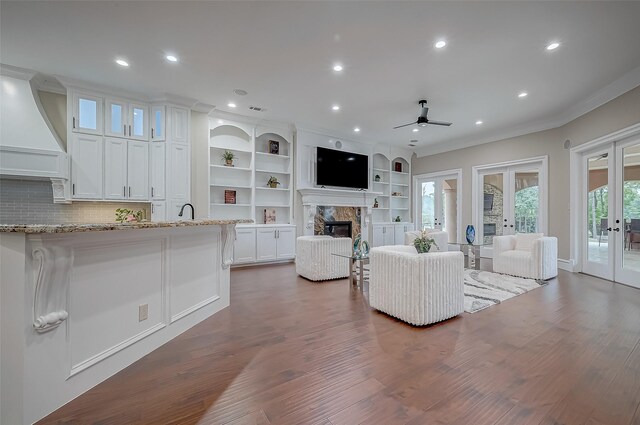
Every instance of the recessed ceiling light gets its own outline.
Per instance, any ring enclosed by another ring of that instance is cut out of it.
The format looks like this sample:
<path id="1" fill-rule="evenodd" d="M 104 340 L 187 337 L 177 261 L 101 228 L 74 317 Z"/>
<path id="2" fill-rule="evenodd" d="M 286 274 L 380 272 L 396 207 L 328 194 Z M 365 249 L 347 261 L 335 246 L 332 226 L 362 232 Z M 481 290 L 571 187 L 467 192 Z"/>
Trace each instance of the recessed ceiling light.
<path id="1" fill-rule="evenodd" d="M 444 48 L 446 46 L 446 42 L 444 40 L 440 40 L 436 42 L 434 46 L 438 49 Z"/>
<path id="2" fill-rule="evenodd" d="M 228 102 L 228 107 L 233 108 L 235 108 L 237 105 L 235 103 L 231 102 L 229 104 Z"/>
<path id="3" fill-rule="evenodd" d="M 420 131 L 419 130 L 418 128 L 415 128 L 411 131 L 416 132 Z"/>
<path id="4" fill-rule="evenodd" d="M 176 56 L 172 55 L 166 55 L 166 59 L 170 62 L 177 62 L 178 60 L 178 58 Z"/>
<path id="5" fill-rule="evenodd" d="M 332 108 L 332 110 L 336 111 L 340 110 L 340 106 L 338 105 L 333 105 Z"/>
<path id="6" fill-rule="evenodd" d="M 340 64 L 336 64 L 333 66 L 333 70 L 337 72 L 341 72 L 343 70 L 343 66 Z"/>
<path id="7" fill-rule="evenodd" d="M 116 59 L 115 63 L 116 62 L 119 65 L 125 67 L 129 67 L 129 63 L 126 61 L 122 59 Z"/>
<path id="8" fill-rule="evenodd" d="M 479 120 L 474 123 L 477 125 L 482 125 L 483 123 L 483 121 L 481 120 Z"/>
<path id="9" fill-rule="evenodd" d="M 548 45 L 547 44 L 546 50 L 554 50 L 560 46 L 560 43 L 556 42 L 553 42 Z"/>
<path id="10" fill-rule="evenodd" d="M 353 131 L 357 133 L 358 132 L 360 132 L 360 128 L 359 127 L 355 127 Z"/>
<path id="11" fill-rule="evenodd" d="M 524 92 L 520 92 L 518 95 L 519 98 L 523 98 L 529 95 L 528 94 L 528 93 L 523 91 Z"/>

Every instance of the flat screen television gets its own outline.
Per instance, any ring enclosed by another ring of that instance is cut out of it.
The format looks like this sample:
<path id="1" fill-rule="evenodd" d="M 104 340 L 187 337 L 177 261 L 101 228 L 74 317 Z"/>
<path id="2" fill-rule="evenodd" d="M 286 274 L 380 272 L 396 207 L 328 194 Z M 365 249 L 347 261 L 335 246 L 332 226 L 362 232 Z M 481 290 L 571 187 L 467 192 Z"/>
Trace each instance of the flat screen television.
<path id="1" fill-rule="evenodd" d="M 349 152 L 340 151 L 319 147 L 318 146 L 317 151 L 316 184 L 320 186 L 327 186 L 342 187 L 362 189 L 368 189 L 369 185 L 368 164 L 368 156 Z"/>

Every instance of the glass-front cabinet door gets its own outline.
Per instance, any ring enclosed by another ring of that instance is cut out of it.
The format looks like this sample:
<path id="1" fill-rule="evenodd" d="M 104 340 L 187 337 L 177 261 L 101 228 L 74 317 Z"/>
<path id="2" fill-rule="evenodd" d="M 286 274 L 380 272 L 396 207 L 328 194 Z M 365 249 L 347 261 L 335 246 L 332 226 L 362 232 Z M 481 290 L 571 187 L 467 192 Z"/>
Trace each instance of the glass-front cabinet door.
<path id="1" fill-rule="evenodd" d="M 128 137 L 128 125 L 127 102 L 125 101 L 112 98 L 105 98 L 105 135 L 115 137 L 122 137 L 120 138 Z"/>
<path id="2" fill-rule="evenodd" d="M 72 108 L 73 114 L 71 118 L 71 127 L 73 132 L 102 135 L 103 129 L 103 97 L 88 95 L 76 92 L 72 95 L 73 103 Z"/>
<path id="3" fill-rule="evenodd" d="M 165 141 L 165 113 L 166 109 L 165 106 L 152 106 L 151 111 L 150 139 L 152 141 Z"/>
<path id="4" fill-rule="evenodd" d="M 149 126 L 148 106 L 137 104 L 129 104 L 129 138 L 140 140 L 148 140 L 149 138 L 148 132 Z"/>

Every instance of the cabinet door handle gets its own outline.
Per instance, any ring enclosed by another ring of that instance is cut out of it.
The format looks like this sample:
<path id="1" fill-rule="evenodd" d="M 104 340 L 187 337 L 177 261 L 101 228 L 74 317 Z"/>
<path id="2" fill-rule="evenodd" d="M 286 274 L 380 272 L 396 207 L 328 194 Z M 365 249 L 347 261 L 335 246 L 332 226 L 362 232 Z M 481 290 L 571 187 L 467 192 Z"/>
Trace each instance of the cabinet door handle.
<path id="1" fill-rule="evenodd" d="M 75 195 L 75 183 L 73 183 L 72 186 L 72 194 Z"/>
<path id="2" fill-rule="evenodd" d="M 153 140 L 154 136 L 154 128 L 151 128 L 151 137 Z"/>
<path id="3" fill-rule="evenodd" d="M 123 135 L 126 136 L 127 134 L 127 127 L 125 123 L 123 126 Z"/>
<path id="4" fill-rule="evenodd" d="M 126 197 L 126 186 L 123 186 L 123 197 Z"/>
<path id="5" fill-rule="evenodd" d="M 75 129 L 76 127 L 76 118 L 74 117 L 72 117 L 72 128 Z"/>
<path id="6" fill-rule="evenodd" d="M 128 196 L 131 197 L 131 187 L 129 186 Z"/>
<path id="7" fill-rule="evenodd" d="M 129 136 L 131 136 L 131 125 L 129 125 Z"/>
<path id="8" fill-rule="evenodd" d="M 154 189 L 155 188 L 151 187 L 151 196 L 154 197 Z"/>
<path id="9" fill-rule="evenodd" d="M 151 207 L 151 211 L 153 215 L 154 212 L 154 205 L 152 202 Z"/>

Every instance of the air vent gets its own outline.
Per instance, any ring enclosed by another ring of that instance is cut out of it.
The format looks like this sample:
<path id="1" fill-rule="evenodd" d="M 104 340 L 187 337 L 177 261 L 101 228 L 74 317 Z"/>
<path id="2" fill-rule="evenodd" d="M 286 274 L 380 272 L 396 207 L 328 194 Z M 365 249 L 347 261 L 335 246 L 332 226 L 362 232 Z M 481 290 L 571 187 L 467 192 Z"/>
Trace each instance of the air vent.
<path id="1" fill-rule="evenodd" d="M 237 95 L 243 96 L 247 95 L 247 91 L 246 91 L 242 89 L 234 89 L 234 93 Z"/>
<path id="2" fill-rule="evenodd" d="M 263 112 L 267 109 L 261 107 L 255 106 L 249 106 L 249 109 L 253 111 L 262 112 Z"/>

